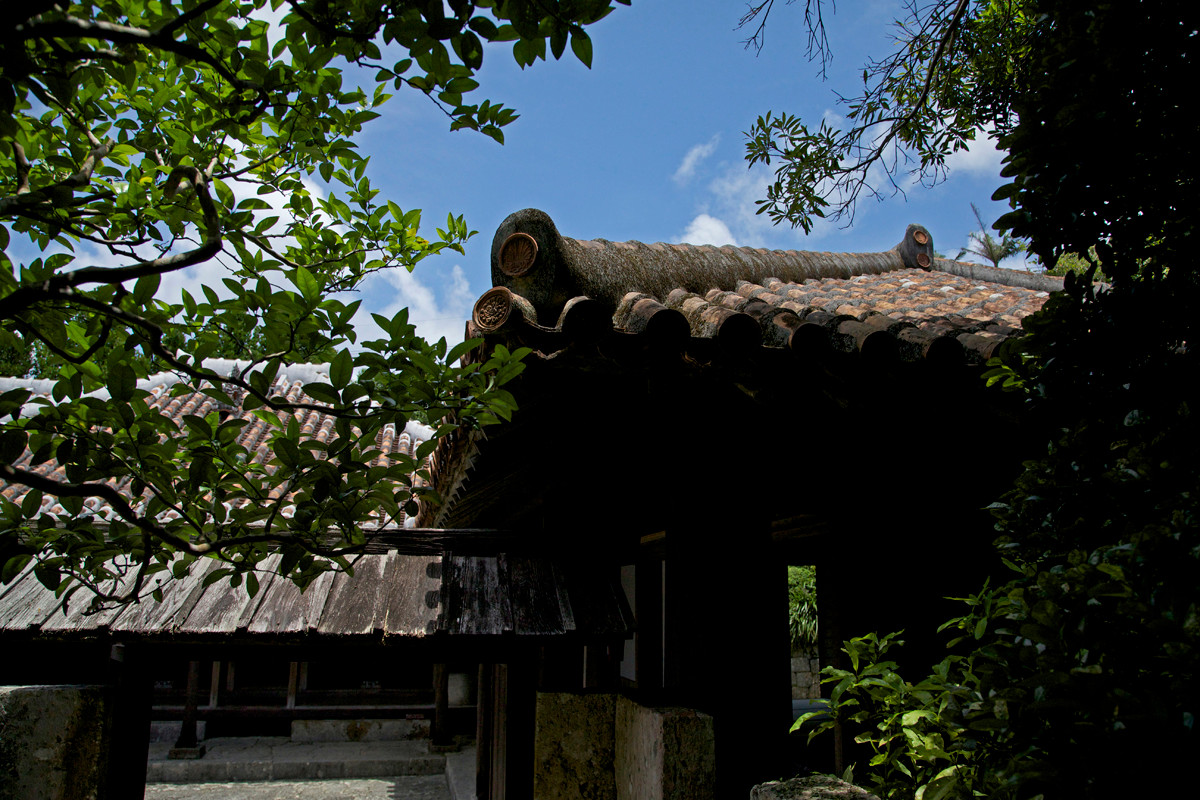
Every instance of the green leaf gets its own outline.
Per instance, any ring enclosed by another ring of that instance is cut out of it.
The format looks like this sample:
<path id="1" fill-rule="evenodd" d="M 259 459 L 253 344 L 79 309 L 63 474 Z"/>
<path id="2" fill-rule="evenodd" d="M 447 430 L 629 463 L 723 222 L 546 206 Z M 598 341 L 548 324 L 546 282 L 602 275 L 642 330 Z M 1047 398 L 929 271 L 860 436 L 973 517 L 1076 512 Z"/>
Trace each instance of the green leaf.
<path id="1" fill-rule="evenodd" d="M 331 364 L 330 371 L 330 378 L 334 388 L 343 388 L 348 385 L 352 378 L 353 360 L 348 350 L 342 350 L 336 356 Z"/>
<path id="2" fill-rule="evenodd" d="M 571 49 L 581 63 L 590 69 L 592 65 L 592 55 L 593 57 L 592 44 L 590 38 L 582 29 L 572 29 L 570 39 Z"/>
<path id="3" fill-rule="evenodd" d="M 22 429 L 8 429 L 0 433 L 0 463 L 11 464 L 19 460 L 25 451 L 28 438 L 26 431 Z"/>
<path id="4" fill-rule="evenodd" d="M 311 272 L 303 266 L 295 268 L 292 277 L 293 282 L 305 300 L 311 303 L 317 302 L 320 298 L 320 286 Z"/>

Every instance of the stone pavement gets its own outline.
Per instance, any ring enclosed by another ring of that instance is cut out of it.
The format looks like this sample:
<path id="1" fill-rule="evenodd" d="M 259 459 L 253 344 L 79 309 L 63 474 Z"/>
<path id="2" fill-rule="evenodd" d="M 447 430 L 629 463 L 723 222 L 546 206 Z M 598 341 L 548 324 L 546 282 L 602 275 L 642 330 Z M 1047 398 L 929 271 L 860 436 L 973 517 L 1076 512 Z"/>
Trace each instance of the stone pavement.
<path id="1" fill-rule="evenodd" d="M 144 800 L 340 800 L 344 798 L 355 800 L 451 800 L 445 774 L 384 778 L 331 780 L 275 781 L 177 784 L 148 784 Z"/>
<path id="2" fill-rule="evenodd" d="M 231 737 L 206 740 L 207 754 L 201 759 L 168 760 L 169 743 L 156 743 L 151 745 L 147 774 L 147 783 L 178 783 L 367 778 L 441 774 L 445 773 L 445 755 L 430 753 L 427 740 L 367 742 L 294 742 L 286 737 Z"/>
<path id="3" fill-rule="evenodd" d="M 474 800 L 475 747 L 470 745 L 450 754 L 430 753 L 427 741 L 299 743 L 284 737 L 213 738 L 206 741 L 207 754 L 196 760 L 168 760 L 169 743 L 152 743 L 148 765 L 146 798 L 154 800 L 198 800 L 224 798 L 235 800 L 329 800 L 333 798 L 358 798 L 379 800 Z"/>

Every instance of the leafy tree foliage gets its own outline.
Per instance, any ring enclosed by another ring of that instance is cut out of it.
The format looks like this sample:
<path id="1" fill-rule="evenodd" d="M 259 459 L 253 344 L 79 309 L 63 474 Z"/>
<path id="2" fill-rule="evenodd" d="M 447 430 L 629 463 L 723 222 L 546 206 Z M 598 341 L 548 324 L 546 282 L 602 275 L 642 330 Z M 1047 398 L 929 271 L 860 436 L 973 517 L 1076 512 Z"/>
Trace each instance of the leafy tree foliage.
<path id="1" fill-rule="evenodd" d="M 1024 90 L 1030 72 L 1025 52 L 1037 17 L 1026 0 L 934 0 L 928 3 L 909 2 L 907 17 L 897 21 L 896 49 L 886 57 L 866 64 L 861 94 L 844 100 L 846 127 L 840 128 L 823 119 L 816 127 L 789 113 L 767 112 L 747 132 L 746 160 L 774 166 L 776 178 L 757 209 L 771 218 L 810 231 L 816 219 L 830 216 L 851 222 L 860 197 L 882 198 L 900 191 L 911 178 L 926 184 L 937 183 L 947 175 L 946 158 L 981 138 L 1001 136 L 1011 131 L 1019 118 L 1013 102 Z M 804 8 L 811 32 L 807 52 L 824 66 L 831 55 L 823 30 L 822 0 L 805 0 Z M 761 30 L 774 5 L 774 0 L 753 4 L 742 19 L 742 26 L 758 24 L 750 43 L 762 46 Z"/>
<path id="2" fill-rule="evenodd" d="M 1099 267 L 1099 255 L 1093 246 L 1084 257 L 1076 253 L 1066 252 L 1059 256 L 1052 267 L 1045 270 L 1045 274 L 1064 278 L 1069 271 L 1080 277 L 1086 276 L 1090 271 L 1095 280 L 1106 282 L 1108 278 Z"/>
<path id="3" fill-rule="evenodd" d="M 996 51 L 1011 62 L 1006 73 L 976 69 L 962 85 L 965 114 L 977 114 L 976 91 L 1008 113 L 988 121 L 1009 153 L 1004 173 L 1013 182 L 996 193 L 1013 205 L 996 226 L 1028 240 L 1041 262 L 1055 264 L 1067 253 L 1088 263 L 1086 274 L 1068 273 L 1064 288 L 1023 324 L 1028 335 L 1006 343 L 985 377 L 990 383 L 1023 396 L 1029 426 L 1046 444 L 1028 457 L 1013 487 L 991 507 L 1011 580 L 966 599 L 966 613 L 942 627 L 955 635 L 950 656 L 928 676 L 910 684 L 897 674 L 886 653 L 896 638 L 871 636 L 846 643 L 853 669 L 830 672 L 838 721 L 863 725 L 858 741 L 870 750 L 857 777 L 892 797 L 1106 798 L 1154 793 L 1186 784 L 1185 768 L 1198 747 L 1195 719 L 1200 703 L 1200 525 L 1200 431 L 1197 427 L 1196 303 L 1200 290 L 1192 259 L 1195 185 L 1200 171 L 1189 87 L 1200 77 L 1196 48 L 1200 11 L 1193 3 L 1023 0 L 1011 3 L 933 4 L 931 14 L 962 10 L 960 21 L 940 28 L 953 37 L 972 35 L 969 21 L 1002 11 L 1018 22 L 1019 51 L 1009 33 L 1000 35 Z M 948 88 L 934 97 L 938 115 L 949 119 L 958 109 Z M 897 117 L 923 113 L 932 101 L 920 97 Z M 1092 284 L 1100 269 L 1112 282 L 1111 291 Z M 915 71 L 943 70 L 943 65 L 915 61 Z M 783 213 L 805 214 L 803 203 Z"/>
<path id="4" fill-rule="evenodd" d="M 0 396 L 0 480 L 32 489 L 20 506 L 0 500 L 0 560 L 6 582 L 33 557 L 40 579 L 66 599 L 83 585 L 112 601 L 136 598 L 156 570 L 185 570 L 198 556 L 224 559 L 235 583 L 249 578 L 270 547 L 283 547 L 282 573 L 303 584 L 363 545 L 362 522 L 378 510 L 385 521 L 414 506 L 416 459 L 396 458 L 391 466 L 371 468 L 376 432 L 418 414 L 439 422 L 437 434 L 507 418 L 514 406 L 502 385 L 519 371 L 521 354 L 499 350 L 481 363 L 454 364 L 476 341 L 452 349 L 420 340 L 404 313 L 378 320 L 383 338 L 358 343 L 351 322 L 359 303 L 343 298 L 378 270 L 413 267 L 443 249 L 459 250 L 473 232 L 453 214 L 431 240 L 420 235 L 421 212 L 377 197 L 353 138 L 395 90 L 422 92 L 447 115 L 451 129 L 474 129 L 499 141 L 516 112 L 487 100 L 471 100 L 486 47 L 507 44 L 522 66 L 566 50 L 589 64 L 592 44 L 584 28 L 612 11 L 611 0 L 458 0 L 430 2 L 345 0 L 31 0 L 0 9 L 0 347 L 17 359 L 35 341 L 52 362 L 38 367 L 56 378 L 51 404 L 17 388 Z M 188 417 L 183 428 L 149 405 L 136 382 L 161 364 L 182 376 L 176 392 L 201 390 L 220 401 L 255 410 L 275 428 L 270 463 L 256 466 L 235 439 L 241 421 Z M 164 275 L 215 260 L 228 267 L 222 286 L 170 305 L 159 296 Z M 290 362 L 328 362 L 329 381 L 304 387 L 313 404 L 298 405 L 269 391 L 274 377 Z M 318 410 L 336 417 L 335 436 L 325 444 L 300 431 L 294 411 Z M 47 479 L 16 463 L 28 448 L 35 464 L 54 458 L 65 468 L 65 480 Z M 203 361 L 232 349 L 248 360 L 235 375 L 217 375 Z M 109 521 L 84 511 L 87 498 L 101 498 L 118 513 Z M 128 477 L 136 497 L 122 498 L 104 481 Z M 56 496 L 66 513 L 39 512 L 42 495 Z"/>

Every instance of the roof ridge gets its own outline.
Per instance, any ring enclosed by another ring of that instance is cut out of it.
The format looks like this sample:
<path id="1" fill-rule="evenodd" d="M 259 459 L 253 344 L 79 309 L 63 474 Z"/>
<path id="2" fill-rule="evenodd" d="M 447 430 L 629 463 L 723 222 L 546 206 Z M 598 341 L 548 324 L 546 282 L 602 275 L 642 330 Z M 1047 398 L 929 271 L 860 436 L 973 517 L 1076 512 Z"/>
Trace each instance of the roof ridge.
<path id="1" fill-rule="evenodd" d="M 713 288 L 735 290 L 740 279 L 760 284 L 769 277 L 797 283 L 816 278 L 849 278 L 911 268 L 928 269 L 933 255 L 932 237 L 923 226 L 909 225 L 901 242 L 887 251 L 871 253 L 783 250 L 746 247 L 609 241 L 604 239 L 582 240 L 561 236 L 551 218 L 539 209 L 524 209 L 508 216 L 494 235 L 491 257 L 492 285 L 506 287 L 532 304 L 542 325 L 552 325 L 566 302 L 576 296 L 587 296 L 614 310 L 629 292 L 645 293 L 662 303 L 675 288 L 702 294 Z"/>
<path id="2" fill-rule="evenodd" d="M 1049 292 L 1062 291 L 1064 278 L 1039 273 L 984 265 L 978 263 L 935 257 L 931 266 L 932 271 L 947 273 L 961 277 L 1009 286 Z"/>

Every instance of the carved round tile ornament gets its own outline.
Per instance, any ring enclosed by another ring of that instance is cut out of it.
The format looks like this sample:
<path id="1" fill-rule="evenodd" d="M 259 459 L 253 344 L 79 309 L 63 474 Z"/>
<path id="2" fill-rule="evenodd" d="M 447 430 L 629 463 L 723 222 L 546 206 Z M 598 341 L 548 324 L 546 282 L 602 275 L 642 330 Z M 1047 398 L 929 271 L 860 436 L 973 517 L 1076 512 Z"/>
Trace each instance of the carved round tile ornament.
<path id="1" fill-rule="evenodd" d="M 483 294 L 475 304 L 473 316 L 475 322 L 483 331 L 494 331 L 501 327 L 507 319 L 512 307 L 511 293 L 503 287 L 494 287 Z"/>
<path id="2" fill-rule="evenodd" d="M 499 251 L 499 265 L 502 272 L 512 277 L 521 277 L 530 271 L 534 265 L 538 252 L 538 245 L 536 239 L 527 233 L 517 232 L 506 238 Z"/>

